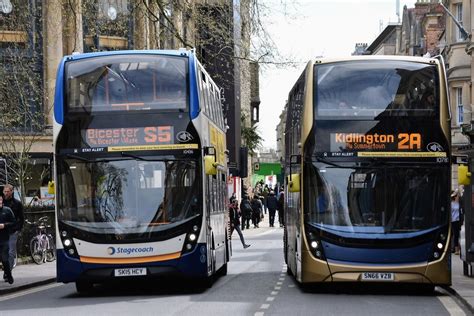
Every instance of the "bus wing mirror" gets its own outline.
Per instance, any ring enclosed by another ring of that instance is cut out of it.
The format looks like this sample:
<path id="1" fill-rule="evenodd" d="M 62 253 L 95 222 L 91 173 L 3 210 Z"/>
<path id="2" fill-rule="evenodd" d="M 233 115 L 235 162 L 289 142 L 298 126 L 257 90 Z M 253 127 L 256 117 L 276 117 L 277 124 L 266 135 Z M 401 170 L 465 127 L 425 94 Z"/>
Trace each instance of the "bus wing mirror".
<path id="1" fill-rule="evenodd" d="M 204 161 L 205 171 L 206 175 L 217 175 L 217 164 L 215 160 L 215 156 L 210 155 L 206 155 L 205 157 L 204 155 Z"/>
<path id="2" fill-rule="evenodd" d="M 291 155 L 290 158 L 290 164 L 294 165 L 295 164 L 300 164 L 301 162 L 301 155 Z"/>
<path id="3" fill-rule="evenodd" d="M 468 167 L 465 165 L 459 165 L 458 168 L 458 183 L 461 185 L 469 185 L 470 183 L 471 172 L 468 171 Z"/>
<path id="4" fill-rule="evenodd" d="M 55 194 L 55 182 L 53 181 L 49 181 L 48 184 L 48 194 Z"/>
<path id="5" fill-rule="evenodd" d="M 287 182 L 288 184 L 288 188 L 289 192 L 300 192 L 300 174 L 290 174 L 292 175 L 288 176 Z"/>
<path id="6" fill-rule="evenodd" d="M 216 157 L 216 150 L 215 148 L 211 146 L 212 147 L 204 147 L 204 155 L 207 156 L 212 156 Z"/>

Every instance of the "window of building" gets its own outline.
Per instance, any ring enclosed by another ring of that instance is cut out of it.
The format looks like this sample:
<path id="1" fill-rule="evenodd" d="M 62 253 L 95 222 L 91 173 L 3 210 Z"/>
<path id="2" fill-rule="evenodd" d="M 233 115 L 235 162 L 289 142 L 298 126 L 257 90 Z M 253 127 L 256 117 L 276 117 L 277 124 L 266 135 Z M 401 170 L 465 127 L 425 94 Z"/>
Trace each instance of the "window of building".
<path id="1" fill-rule="evenodd" d="M 463 24 L 463 7 L 462 3 L 457 3 L 453 5 L 455 6 L 455 13 L 456 19 L 462 26 Z M 456 29 L 456 40 L 459 41 L 463 41 L 464 39 L 460 30 L 455 24 L 454 26 Z"/>
<path id="2" fill-rule="evenodd" d="M 458 126 L 462 124 L 463 122 L 463 108 L 464 110 L 462 99 L 462 88 L 455 88 L 456 92 L 456 96 L 457 114 L 457 124 Z"/>

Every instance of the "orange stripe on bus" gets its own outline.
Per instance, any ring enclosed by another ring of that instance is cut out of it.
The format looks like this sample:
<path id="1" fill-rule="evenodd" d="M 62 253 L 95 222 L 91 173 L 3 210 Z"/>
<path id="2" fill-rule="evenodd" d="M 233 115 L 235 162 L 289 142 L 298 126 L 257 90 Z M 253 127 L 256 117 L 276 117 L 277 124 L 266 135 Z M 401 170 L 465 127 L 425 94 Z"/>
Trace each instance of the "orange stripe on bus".
<path id="1" fill-rule="evenodd" d="M 123 264 L 144 263 L 162 261 L 176 259 L 181 256 L 181 252 L 172 253 L 163 255 L 145 257 L 123 258 L 108 258 L 90 257 L 80 256 L 80 261 L 84 263 L 88 263 L 111 264 Z"/>

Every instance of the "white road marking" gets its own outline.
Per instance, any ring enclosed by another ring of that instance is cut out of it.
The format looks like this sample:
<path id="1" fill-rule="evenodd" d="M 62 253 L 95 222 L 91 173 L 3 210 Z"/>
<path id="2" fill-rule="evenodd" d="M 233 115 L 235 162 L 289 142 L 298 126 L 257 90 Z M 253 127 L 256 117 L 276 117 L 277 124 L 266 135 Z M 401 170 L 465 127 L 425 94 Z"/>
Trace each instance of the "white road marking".
<path id="1" fill-rule="evenodd" d="M 260 308 L 263 309 L 268 309 L 270 306 L 270 304 L 262 304 Z"/>
<path id="2" fill-rule="evenodd" d="M 438 296 L 438 298 L 447 310 L 451 316 L 464 316 L 466 315 L 464 311 L 460 308 L 452 298 L 448 296 Z"/>
<path id="3" fill-rule="evenodd" d="M 264 314 L 264 312 L 257 312 L 253 315 L 256 316 L 263 316 Z"/>
<path id="4" fill-rule="evenodd" d="M 281 290 L 281 286 L 275 286 L 274 289 L 277 290 Z"/>
<path id="5" fill-rule="evenodd" d="M 0 302 L 16 298 L 30 294 L 53 288 L 64 285 L 60 283 L 54 283 L 52 284 L 46 285 L 27 290 L 14 293 L 0 297 Z"/>
<path id="6" fill-rule="evenodd" d="M 272 295 L 274 296 L 278 294 L 278 291 L 272 291 L 271 294 Z"/>
<path id="7" fill-rule="evenodd" d="M 269 302 L 270 302 L 274 301 L 275 297 L 267 297 L 266 301 Z"/>

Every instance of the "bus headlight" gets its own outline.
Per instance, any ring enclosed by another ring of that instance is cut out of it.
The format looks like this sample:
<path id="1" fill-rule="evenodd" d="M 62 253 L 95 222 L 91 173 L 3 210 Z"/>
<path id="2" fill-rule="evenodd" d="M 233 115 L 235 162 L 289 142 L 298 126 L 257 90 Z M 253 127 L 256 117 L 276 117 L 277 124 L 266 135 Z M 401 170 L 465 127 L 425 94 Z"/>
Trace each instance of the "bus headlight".
<path id="1" fill-rule="evenodd" d="M 323 260 L 325 260 L 325 258 L 321 241 L 320 241 L 318 233 L 312 229 L 313 228 L 307 226 L 305 229 L 306 229 L 306 236 L 309 247 L 310 252 L 318 259 Z"/>
<path id="2" fill-rule="evenodd" d="M 66 247 L 70 247 L 72 245 L 72 241 L 69 239 L 65 239 L 63 242 L 64 246 Z"/>
<path id="3" fill-rule="evenodd" d="M 195 223 L 188 227 L 189 232 L 188 232 L 184 241 L 183 250 L 182 248 L 182 253 L 187 253 L 193 251 L 197 243 L 198 238 L 199 236 L 200 226 L 199 224 L 195 222 Z"/>
<path id="4" fill-rule="evenodd" d="M 431 255 L 429 259 L 429 261 L 434 261 L 440 259 L 445 251 L 450 249 L 448 249 L 447 248 L 448 243 L 449 245 L 447 236 L 448 226 L 444 227 L 444 228 L 437 232 L 437 236 L 435 240 L 434 241 L 432 250 Z"/>

